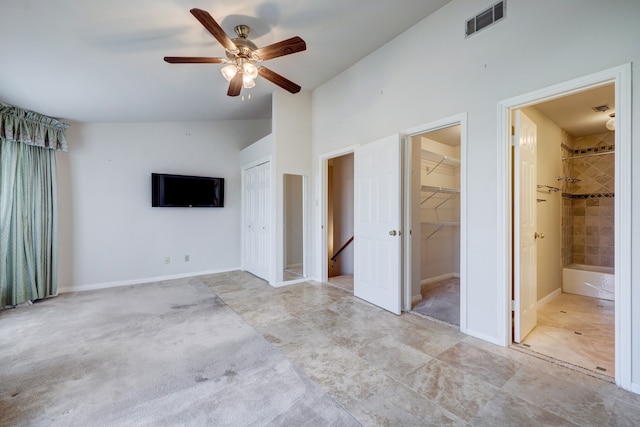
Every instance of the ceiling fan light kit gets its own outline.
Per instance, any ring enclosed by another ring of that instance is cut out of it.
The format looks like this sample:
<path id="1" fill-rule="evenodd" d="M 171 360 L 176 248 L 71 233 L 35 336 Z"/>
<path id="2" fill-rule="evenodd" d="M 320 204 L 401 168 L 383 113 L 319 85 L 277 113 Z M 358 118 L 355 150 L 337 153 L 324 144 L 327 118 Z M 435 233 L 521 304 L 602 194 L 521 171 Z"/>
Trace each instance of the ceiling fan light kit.
<path id="1" fill-rule="evenodd" d="M 243 88 L 248 89 L 255 86 L 255 79 L 260 76 L 292 93 L 297 93 L 301 90 L 300 86 L 277 73 L 263 66 L 258 64 L 267 60 L 299 52 L 306 50 L 306 43 L 298 36 L 260 48 L 247 38 L 251 29 L 245 25 L 237 25 L 234 29 L 237 37 L 231 40 L 224 31 L 208 12 L 195 8 L 190 11 L 225 49 L 227 58 L 212 57 L 163 57 L 167 63 L 219 63 L 228 64 L 220 69 L 223 76 L 229 83 L 228 96 L 238 96 Z"/>

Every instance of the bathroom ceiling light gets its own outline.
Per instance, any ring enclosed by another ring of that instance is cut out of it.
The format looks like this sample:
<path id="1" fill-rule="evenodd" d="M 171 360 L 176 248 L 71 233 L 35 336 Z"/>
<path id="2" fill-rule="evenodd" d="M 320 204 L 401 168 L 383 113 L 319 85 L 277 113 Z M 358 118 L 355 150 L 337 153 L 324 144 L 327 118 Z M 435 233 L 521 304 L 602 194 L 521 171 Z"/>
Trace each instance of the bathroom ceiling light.
<path id="1" fill-rule="evenodd" d="M 615 129 L 615 113 L 612 113 L 608 116 L 610 116 L 610 118 L 606 123 L 605 125 L 608 130 L 610 131 L 614 131 Z"/>

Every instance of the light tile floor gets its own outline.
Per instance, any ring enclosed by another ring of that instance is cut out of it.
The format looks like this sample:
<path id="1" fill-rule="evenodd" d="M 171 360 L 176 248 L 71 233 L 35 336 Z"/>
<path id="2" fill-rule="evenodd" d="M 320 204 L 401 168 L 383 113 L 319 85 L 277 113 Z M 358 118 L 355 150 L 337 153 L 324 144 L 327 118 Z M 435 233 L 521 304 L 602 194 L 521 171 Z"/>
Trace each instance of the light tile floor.
<path id="1" fill-rule="evenodd" d="M 279 288 L 272 288 L 262 280 L 243 272 L 231 272 L 201 277 L 227 304 L 262 334 L 330 395 L 367 426 L 422 425 L 534 426 L 543 425 L 566 426 L 640 425 L 640 396 L 622 390 L 610 383 L 509 348 L 499 347 L 465 335 L 455 329 L 409 313 L 396 316 L 353 297 L 351 293 L 327 284 L 307 282 Z"/>
<path id="2" fill-rule="evenodd" d="M 537 311 L 537 325 L 523 341 L 531 350 L 611 377 L 615 375 L 615 335 L 614 302 L 606 300 L 577 295 L 562 293 Z"/>
<path id="3" fill-rule="evenodd" d="M 328 278 L 328 283 L 332 284 L 352 293 L 354 289 L 354 277 L 352 273 L 347 275 L 341 275 Z"/>

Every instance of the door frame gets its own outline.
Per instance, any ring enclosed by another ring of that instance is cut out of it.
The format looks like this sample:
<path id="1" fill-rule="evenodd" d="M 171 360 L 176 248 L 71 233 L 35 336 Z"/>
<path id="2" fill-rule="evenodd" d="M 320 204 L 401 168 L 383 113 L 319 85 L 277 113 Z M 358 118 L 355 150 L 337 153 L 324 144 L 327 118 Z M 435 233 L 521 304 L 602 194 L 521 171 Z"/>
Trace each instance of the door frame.
<path id="1" fill-rule="evenodd" d="M 618 386 L 627 390 L 631 389 L 631 332 L 632 328 L 631 305 L 631 221 L 631 173 L 632 169 L 631 156 L 632 138 L 631 131 L 631 63 L 622 65 L 501 101 L 497 104 L 498 170 L 498 180 L 497 251 L 498 255 L 497 271 L 504 285 L 499 287 L 499 306 L 503 307 L 499 320 L 502 333 L 500 344 L 508 347 L 512 342 L 511 328 L 512 280 L 513 267 L 511 242 L 513 238 L 511 208 L 513 202 L 511 175 L 513 168 L 511 156 L 511 111 L 612 83 L 615 87 L 616 117 L 615 148 L 615 224 L 614 228 L 615 248 L 614 264 L 615 268 L 615 379 Z"/>
<path id="2" fill-rule="evenodd" d="M 323 154 L 318 157 L 319 161 L 320 179 L 320 191 L 321 197 L 319 203 L 320 212 L 319 219 L 320 221 L 318 229 L 319 233 L 318 240 L 320 243 L 320 253 L 317 257 L 319 264 L 317 267 L 319 281 L 325 283 L 328 281 L 328 272 L 327 267 L 329 258 L 328 257 L 327 223 L 328 217 L 328 163 L 331 159 L 350 154 L 355 154 L 355 150 L 358 145 L 352 145 L 347 147 Z"/>
<path id="3" fill-rule="evenodd" d="M 467 113 L 465 112 L 411 128 L 401 132 L 401 144 L 405 151 L 403 172 L 404 190 L 404 203 L 403 230 L 410 230 L 412 225 L 411 206 L 413 202 L 411 195 L 411 150 L 409 146 L 411 142 L 411 137 L 440 129 L 457 125 L 461 125 L 460 144 L 460 247 L 460 332 L 467 334 L 467 190 L 467 173 L 466 169 L 467 161 Z M 412 300 L 412 285 L 410 280 L 412 267 L 411 246 L 411 238 L 404 238 L 404 261 L 403 310 L 407 311 L 411 310 Z"/>

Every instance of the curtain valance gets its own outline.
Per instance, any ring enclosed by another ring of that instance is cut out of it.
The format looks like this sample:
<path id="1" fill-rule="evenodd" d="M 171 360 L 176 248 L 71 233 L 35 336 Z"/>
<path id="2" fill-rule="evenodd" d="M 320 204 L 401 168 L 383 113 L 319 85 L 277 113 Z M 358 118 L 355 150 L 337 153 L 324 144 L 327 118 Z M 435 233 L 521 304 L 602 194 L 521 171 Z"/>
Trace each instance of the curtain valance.
<path id="1" fill-rule="evenodd" d="M 67 150 L 67 142 L 65 136 L 65 132 L 69 125 L 53 118 L 48 117 L 35 112 L 2 103 L 0 103 L 0 138 L 7 141 L 23 143 L 29 145 L 66 152 Z"/>

